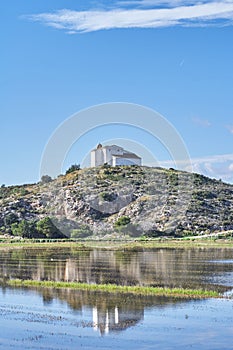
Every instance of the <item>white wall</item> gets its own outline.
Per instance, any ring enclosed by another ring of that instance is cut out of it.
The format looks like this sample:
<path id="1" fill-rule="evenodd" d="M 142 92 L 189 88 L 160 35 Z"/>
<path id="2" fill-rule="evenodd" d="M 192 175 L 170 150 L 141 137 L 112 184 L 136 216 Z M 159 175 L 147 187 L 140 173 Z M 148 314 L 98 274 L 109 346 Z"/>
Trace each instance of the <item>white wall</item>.
<path id="1" fill-rule="evenodd" d="M 112 154 L 110 148 L 105 148 L 103 149 L 104 159 L 104 163 L 109 163 L 107 164 L 112 165 Z"/>
<path id="2" fill-rule="evenodd" d="M 139 165 L 140 167 L 141 163 L 141 159 L 135 158 L 121 158 L 113 157 L 113 164 L 112 164 L 113 166 L 128 165 Z"/>
<path id="3" fill-rule="evenodd" d="M 100 148 L 92 151 L 91 152 L 91 167 L 96 167 L 104 164 L 105 163 L 104 158 L 104 154 L 103 149 Z"/>
<path id="4" fill-rule="evenodd" d="M 111 146 L 105 146 L 107 147 L 103 148 L 104 156 L 104 163 L 108 163 L 109 165 L 113 165 L 113 159 L 112 155 L 115 154 L 123 155 L 124 148 L 114 145 Z"/>
<path id="5" fill-rule="evenodd" d="M 96 159 L 95 154 L 95 150 L 91 151 L 91 167 L 95 167 L 95 157 Z"/>
<path id="6" fill-rule="evenodd" d="M 91 151 L 91 167 L 95 167 L 103 165 L 104 163 L 108 163 L 108 164 L 113 166 L 120 165 L 141 165 L 141 159 L 139 158 L 118 158 L 117 155 L 124 155 L 124 149 L 121 147 L 114 145 L 110 146 L 107 146 L 102 148 L 98 148 L 95 150 Z M 117 156 L 113 156 L 113 154 L 115 155 Z"/>

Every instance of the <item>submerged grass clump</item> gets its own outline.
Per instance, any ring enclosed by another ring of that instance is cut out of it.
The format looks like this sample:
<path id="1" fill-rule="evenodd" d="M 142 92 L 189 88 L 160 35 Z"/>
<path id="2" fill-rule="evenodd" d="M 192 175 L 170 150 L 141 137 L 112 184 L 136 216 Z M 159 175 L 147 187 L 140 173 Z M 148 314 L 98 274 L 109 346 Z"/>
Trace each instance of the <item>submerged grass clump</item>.
<path id="1" fill-rule="evenodd" d="M 199 289 L 172 288 L 157 287 L 143 286 L 122 286 L 114 284 L 91 284 L 75 282 L 67 282 L 59 281 L 61 282 L 51 281 L 40 281 L 30 280 L 12 279 L 4 282 L 4 286 L 35 288 L 69 288 L 79 290 L 96 291 L 112 293 L 130 293 L 140 295 L 166 296 L 180 298 L 217 298 L 222 296 L 218 292 Z"/>

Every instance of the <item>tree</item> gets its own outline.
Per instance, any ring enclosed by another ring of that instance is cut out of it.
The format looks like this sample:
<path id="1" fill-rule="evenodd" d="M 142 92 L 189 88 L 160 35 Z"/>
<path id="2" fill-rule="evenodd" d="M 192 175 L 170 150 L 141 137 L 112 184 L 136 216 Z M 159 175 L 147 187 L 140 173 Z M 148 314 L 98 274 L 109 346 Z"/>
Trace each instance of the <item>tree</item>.
<path id="1" fill-rule="evenodd" d="M 45 238 L 64 238 L 66 237 L 53 223 L 50 217 L 45 217 L 45 218 L 37 222 L 36 227 L 37 231 L 45 236 L 47 237 Z"/>
<path id="2" fill-rule="evenodd" d="M 11 224 L 11 230 L 13 235 L 16 236 L 20 236 L 24 238 L 33 238 L 38 237 L 38 233 L 35 227 L 35 223 L 31 221 L 23 220 L 22 221 L 15 223 Z"/>
<path id="3" fill-rule="evenodd" d="M 73 164 L 75 165 L 71 165 L 68 169 L 67 168 L 66 175 L 75 171 L 80 170 L 80 164 L 76 165 L 78 164 Z"/>
<path id="4" fill-rule="evenodd" d="M 41 183 L 44 184 L 51 182 L 52 182 L 52 178 L 48 175 L 43 175 L 41 178 Z"/>
<path id="5" fill-rule="evenodd" d="M 14 223 L 18 221 L 18 217 L 15 213 L 11 212 L 7 214 L 4 218 L 4 224 L 7 228 L 8 227 L 13 223 Z"/>

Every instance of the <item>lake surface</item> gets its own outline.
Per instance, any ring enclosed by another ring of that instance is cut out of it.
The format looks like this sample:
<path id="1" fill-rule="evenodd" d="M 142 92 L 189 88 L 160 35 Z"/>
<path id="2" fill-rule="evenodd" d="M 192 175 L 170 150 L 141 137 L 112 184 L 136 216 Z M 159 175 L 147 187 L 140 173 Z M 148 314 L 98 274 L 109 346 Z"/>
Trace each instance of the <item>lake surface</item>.
<path id="1" fill-rule="evenodd" d="M 184 300 L 171 298 L 113 294 L 62 289 L 18 289 L 1 287 L 0 292 L 0 320 L 1 324 L 0 349 L 137 349 L 228 349 L 232 349 L 233 331 L 233 299 Z M 104 250 L 98 249 L 80 251 L 73 249 L 49 249 L 42 249 L 0 250 L 0 278 L 27 278 L 39 280 L 74 281 L 93 283 L 115 283 L 125 285 L 144 285 L 199 288 L 208 288 L 232 295 L 233 285 L 233 249 L 156 249 L 137 252 Z"/>

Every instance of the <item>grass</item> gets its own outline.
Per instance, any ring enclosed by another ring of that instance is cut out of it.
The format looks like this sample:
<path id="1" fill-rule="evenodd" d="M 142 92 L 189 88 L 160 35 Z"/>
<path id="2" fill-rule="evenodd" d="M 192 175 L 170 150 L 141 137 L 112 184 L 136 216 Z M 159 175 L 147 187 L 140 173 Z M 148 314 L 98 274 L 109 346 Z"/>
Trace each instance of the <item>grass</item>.
<path id="1" fill-rule="evenodd" d="M 42 281 L 13 279 L 11 280 L 7 280 L 3 282 L 4 286 L 18 287 L 35 288 L 68 288 L 77 290 L 98 291 L 102 292 L 115 293 L 143 295 L 165 296 L 169 297 L 182 298 L 193 298 L 197 299 L 206 298 L 218 298 L 222 295 L 215 291 L 211 291 L 199 289 L 170 288 L 157 287 L 141 286 L 121 286 L 113 284 L 92 284 L 73 282 L 68 282 Z"/>
<path id="2" fill-rule="evenodd" d="M 59 240 L 44 239 L 42 240 L 44 241 L 28 239 L 18 240 L 11 239 L 13 240 L 6 239 L 8 240 L 1 240 L 0 238 L 0 250 L 6 248 L 18 249 L 19 248 L 30 248 L 34 249 L 39 248 L 58 248 L 56 247 L 63 248 L 61 247 L 68 248 L 76 248 L 81 250 L 86 249 L 92 249 L 88 245 L 83 242 L 79 241 L 75 242 L 70 240 L 63 240 L 65 241 Z"/>
<path id="3" fill-rule="evenodd" d="M 13 249 L 30 248 L 34 249 L 41 248 L 70 248 L 80 250 L 87 250 L 95 248 L 100 249 L 115 250 L 119 250 L 140 251 L 146 249 L 152 250 L 158 248 L 197 248 L 201 247 L 208 248 L 233 248 L 233 240 L 223 240 L 225 239 L 217 240 L 206 240 L 208 239 L 203 240 L 199 239 L 195 241 L 196 240 L 186 240 L 164 239 L 152 239 L 144 241 L 138 241 L 132 240 L 128 241 L 120 240 L 111 240 L 79 241 L 71 241 L 45 240 L 42 242 L 34 240 L 34 241 L 28 239 L 28 240 L 17 241 L 13 240 L 0 240 L 0 249 Z"/>

